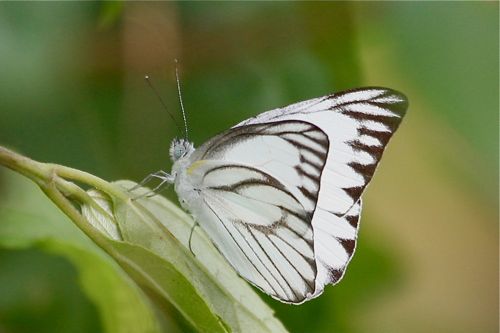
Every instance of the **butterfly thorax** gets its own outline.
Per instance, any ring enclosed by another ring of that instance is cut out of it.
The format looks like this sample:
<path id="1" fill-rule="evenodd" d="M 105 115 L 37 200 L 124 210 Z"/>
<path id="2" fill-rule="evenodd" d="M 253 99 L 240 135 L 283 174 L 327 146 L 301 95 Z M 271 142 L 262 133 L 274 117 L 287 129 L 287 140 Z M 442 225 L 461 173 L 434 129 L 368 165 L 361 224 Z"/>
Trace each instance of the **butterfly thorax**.
<path id="1" fill-rule="evenodd" d="M 190 178 L 187 173 L 187 171 L 192 163 L 191 156 L 195 149 L 192 143 L 184 139 L 179 139 L 177 138 L 172 141 L 169 152 L 172 160 L 174 162 L 172 168 L 171 173 L 174 178 L 174 184 L 175 190 L 180 198 L 180 202 L 183 208 L 190 210 L 190 208 L 187 204 L 187 202 L 192 202 L 198 194 L 195 190 Z"/>

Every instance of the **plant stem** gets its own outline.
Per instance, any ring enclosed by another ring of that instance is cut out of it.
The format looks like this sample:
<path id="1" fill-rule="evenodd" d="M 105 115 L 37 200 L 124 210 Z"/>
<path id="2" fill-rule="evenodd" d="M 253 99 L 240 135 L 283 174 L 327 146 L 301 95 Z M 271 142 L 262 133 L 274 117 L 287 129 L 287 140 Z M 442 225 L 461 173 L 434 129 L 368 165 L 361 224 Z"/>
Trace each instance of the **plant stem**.
<path id="1" fill-rule="evenodd" d="M 105 216 L 110 215 L 88 195 L 83 189 L 67 179 L 75 181 L 91 186 L 120 200 L 129 200 L 129 197 L 119 188 L 100 178 L 83 171 L 55 164 L 38 162 L 0 146 L 0 164 L 33 180 L 52 201 L 90 238 L 97 244 L 103 247 L 106 242 L 102 242 L 103 235 L 89 223 L 85 219 L 68 198 L 73 198 L 80 206 L 85 204 L 91 206 Z"/>
<path id="2" fill-rule="evenodd" d="M 28 177 L 38 184 L 45 183 L 50 180 L 56 175 L 67 179 L 83 183 L 102 191 L 119 199 L 124 200 L 128 200 L 129 198 L 121 189 L 98 177 L 86 172 L 76 169 L 52 163 L 44 163 L 38 162 L 7 149 L 7 148 L 0 146 L 0 164 Z"/>

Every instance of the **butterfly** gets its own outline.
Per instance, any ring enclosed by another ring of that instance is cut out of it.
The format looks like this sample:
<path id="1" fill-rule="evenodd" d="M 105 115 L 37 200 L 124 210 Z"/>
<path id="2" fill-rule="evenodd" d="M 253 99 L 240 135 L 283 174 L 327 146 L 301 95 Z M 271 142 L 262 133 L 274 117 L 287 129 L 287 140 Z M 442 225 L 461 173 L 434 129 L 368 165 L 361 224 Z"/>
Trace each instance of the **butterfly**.
<path id="1" fill-rule="evenodd" d="M 401 93 L 388 88 L 370 87 L 346 91 L 312 99 L 269 111 L 243 121 L 209 140 L 196 149 L 186 138 L 174 139 L 170 147 L 170 156 L 173 162 L 171 173 L 161 172 L 152 175 L 174 185 L 182 207 L 189 211 L 217 248 L 239 275 L 270 296 L 285 303 L 300 304 L 320 295 L 328 284 L 336 284 L 343 276 L 355 250 L 362 204 L 361 196 L 372 177 L 388 142 L 398 127 L 408 107 L 407 98 Z"/>

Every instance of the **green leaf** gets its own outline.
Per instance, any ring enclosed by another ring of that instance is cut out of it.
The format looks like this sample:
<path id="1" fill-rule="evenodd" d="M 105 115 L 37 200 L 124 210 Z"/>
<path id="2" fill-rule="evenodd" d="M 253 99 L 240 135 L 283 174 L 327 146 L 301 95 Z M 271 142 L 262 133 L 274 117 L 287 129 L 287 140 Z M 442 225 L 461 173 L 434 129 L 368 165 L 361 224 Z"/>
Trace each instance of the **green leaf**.
<path id="1" fill-rule="evenodd" d="M 284 326 L 274 317 L 274 313 L 259 297 L 246 282 L 239 277 L 199 228 L 194 233 L 192 241 L 194 257 L 189 248 L 188 240 L 194 222 L 188 215 L 161 196 L 145 197 L 135 200 L 131 196 L 137 197 L 150 190 L 140 187 L 132 194 L 126 190 L 134 187 L 135 183 L 124 181 L 109 183 L 91 174 L 59 165 L 40 163 L 0 147 L 0 163 L 32 179 L 42 190 L 89 238 L 84 240 L 68 236 L 68 232 L 54 233 L 55 238 L 62 241 L 53 244 L 50 248 L 60 252 L 84 268 L 93 262 L 92 258 L 83 258 L 75 249 L 67 250 L 69 246 L 83 245 L 82 248 L 96 249 L 89 239 L 99 246 L 108 256 L 99 251 L 94 252 L 110 262 L 117 271 L 124 272 L 159 306 L 168 302 L 174 306 L 195 329 L 205 332 L 286 332 Z M 91 189 L 85 192 L 72 181 L 89 185 Z M 41 227 L 41 234 L 48 232 Z M 118 265 L 124 270 L 118 271 Z M 22 240 L 22 232 L 18 238 Z"/>
<path id="2" fill-rule="evenodd" d="M 108 332 L 160 332 L 159 327 L 149 301 L 142 292 L 114 261 L 72 225 L 71 221 L 55 208 L 51 202 L 43 197 L 42 193 L 33 185 L 17 177 L 3 177 L 6 183 L 7 196 L 0 207 L 0 246 L 9 249 L 22 249 L 34 247 L 69 260 L 78 270 L 81 284 L 84 291 L 97 308 L 100 314 L 103 328 Z"/>
<path id="3" fill-rule="evenodd" d="M 159 195 L 151 198 L 144 198 L 133 201 L 114 200 L 115 217 L 123 239 L 127 242 L 139 245 L 156 254 L 161 265 L 153 266 L 154 261 L 148 265 L 148 272 L 153 279 L 164 275 L 166 271 L 174 268 L 192 284 L 196 294 L 191 296 L 196 301 L 199 294 L 216 317 L 220 317 L 234 332 L 285 332 L 283 325 L 274 317 L 274 313 L 260 298 L 246 282 L 239 277 L 213 245 L 200 228 L 194 229 L 191 246 L 196 257 L 190 252 L 188 241 L 194 221 L 175 205 Z M 160 290 L 184 314 L 195 312 L 199 315 L 203 305 L 196 303 L 201 309 L 194 309 L 194 303 L 190 306 L 183 306 L 186 301 L 174 285 L 166 285 L 165 279 L 155 279 Z M 127 253 L 127 259 L 135 258 L 135 263 L 143 267 L 148 262 L 137 253 Z M 128 181 L 114 183 L 125 189 L 133 187 L 135 183 Z M 149 190 L 141 188 L 133 193 L 139 195 Z M 152 260 L 151 254 L 147 260 Z M 193 291 L 187 289 L 185 293 Z M 141 254 L 147 256 L 148 252 Z"/>
<path id="4" fill-rule="evenodd" d="M 237 332 L 285 332 L 284 328 L 274 316 L 272 311 L 259 297 L 246 282 L 241 279 L 229 265 L 199 228 L 194 230 L 192 244 L 196 257 L 189 251 L 188 239 L 194 222 L 188 215 L 163 197 L 142 198 L 134 201 L 113 197 L 114 202 L 103 200 L 105 194 L 90 189 L 89 195 L 99 201 L 100 211 L 90 206 L 83 205 L 84 217 L 99 230 L 118 230 L 107 233 L 112 235 L 116 238 L 104 240 L 108 245 L 108 252 L 141 287 L 157 301 L 166 300 L 173 304 L 196 329 L 203 332 L 225 332 L 229 330 Z M 138 184 L 128 181 L 120 181 L 113 184 L 124 189 L 129 189 Z M 140 188 L 134 191 L 134 197 L 149 192 L 147 188 Z M 112 216 L 106 216 L 111 212 Z"/>

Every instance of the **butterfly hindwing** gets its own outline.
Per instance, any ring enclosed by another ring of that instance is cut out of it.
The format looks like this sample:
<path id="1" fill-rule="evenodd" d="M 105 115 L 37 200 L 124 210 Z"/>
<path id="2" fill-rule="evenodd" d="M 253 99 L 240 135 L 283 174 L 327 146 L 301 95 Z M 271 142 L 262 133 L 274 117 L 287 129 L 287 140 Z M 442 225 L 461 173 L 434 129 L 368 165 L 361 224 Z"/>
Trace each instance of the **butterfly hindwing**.
<path id="1" fill-rule="evenodd" d="M 278 180 L 264 172 L 244 165 L 220 165 L 217 161 L 205 160 L 204 164 L 197 166 L 197 172 L 204 175 L 205 180 L 199 194 L 203 204 L 193 212 L 198 215 L 203 227 L 220 251 L 237 270 L 239 274 L 275 298 L 291 302 L 299 302 L 313 293 L 315 289 L 316 266 L 314 254 L 314 241 L 310 215 L 302 205 Z"/>
<path id="2" fill-rule="evenodd" d="M 200 154 L 188 172 L 200 187 L 200 195 L 204 203 L 198 211 L 200 221 L 211 221 L 210 226 L 204 228 L 220 250 L 241 275 L 269 294 L 283 301 L 299 303 L 311 296 L 315 291 L 316 267 L 313 230 L 311 223 L 319 191 L 320 177 L 328 149 L 328 139 L 316 126 L 300 121 L 285 121 L 280 123 L 251 125 L 217 136 L 199 149 Z M 227 239 L 233 240 L 229 245 Z"/>

